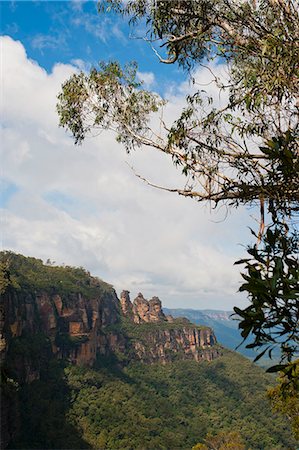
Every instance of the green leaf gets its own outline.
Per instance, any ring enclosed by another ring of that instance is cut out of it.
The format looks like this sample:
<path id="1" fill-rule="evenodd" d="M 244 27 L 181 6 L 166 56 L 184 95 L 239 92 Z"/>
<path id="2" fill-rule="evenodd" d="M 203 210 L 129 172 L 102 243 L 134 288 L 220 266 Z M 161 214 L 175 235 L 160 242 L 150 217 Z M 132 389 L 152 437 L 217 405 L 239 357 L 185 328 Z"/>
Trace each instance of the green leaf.
<path id="1" fill-rule="evenodd" d="M 278 364 L 280 365 L 275 365 L 270 367 L 265 371 L 268 373 L 273 373 L 281 371 L 287 367 L 287 364 Z"/>
<path id="2" fill-rule="evenodd" d="M 234 265 L 242 264 L 247 263 L 251 260 L 249 259 L 241 259 L 239 260 L 235 262 L 234 261 Z"/>
<path id="3" fill-rule="evenodd" d="M 257 362 L 267 351 L 270 347 L 271 346 L 267 346 L 266 349 L 265 349 L 259 354 L 255 357 L 254 362 Z M 245 346 L 248 348 L 250 347 Z"/>
<path id="4" fill-rule="evenodd" d="M 246 315 L 246 313 L 244 311 L 237 307 L 235 307 L 233 308 L 235 313 L 240 316 L 243 317 L 247 316 Z"/>

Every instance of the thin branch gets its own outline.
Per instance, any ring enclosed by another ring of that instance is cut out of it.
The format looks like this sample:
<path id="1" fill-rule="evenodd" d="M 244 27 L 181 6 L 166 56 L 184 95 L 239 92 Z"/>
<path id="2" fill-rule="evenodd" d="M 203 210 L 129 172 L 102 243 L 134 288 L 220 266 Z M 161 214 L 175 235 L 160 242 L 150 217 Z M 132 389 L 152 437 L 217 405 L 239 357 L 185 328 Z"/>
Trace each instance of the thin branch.
<path id="1" fill-rule="evenodd" d="M 202 30 L 193 31 L 177 37 L 173 36 L 172 36 L 164 43 L 159 47 L 162 47 L 168 44 L 178 43 L 184 41 L 184 40 L 193 39 L 205 33 L 209 30 L 210 26 L 210 24 L 207 24 L 206 26 L 202 28 Z"/>
<path id="2" fill-rule="evenodd" d="M 172 64 L 176 62 L 178 58 L 179 55 L 175 49 L 174 50 L 174 54 L 172 58 L 167 59 L 163 59 L 161 56 L 152 44 L 152 41 L 147 38 L 143 37 L 142 39 L 150 45 L 153 51 L 156 55 L 161 63 L 168 64 Z"/>

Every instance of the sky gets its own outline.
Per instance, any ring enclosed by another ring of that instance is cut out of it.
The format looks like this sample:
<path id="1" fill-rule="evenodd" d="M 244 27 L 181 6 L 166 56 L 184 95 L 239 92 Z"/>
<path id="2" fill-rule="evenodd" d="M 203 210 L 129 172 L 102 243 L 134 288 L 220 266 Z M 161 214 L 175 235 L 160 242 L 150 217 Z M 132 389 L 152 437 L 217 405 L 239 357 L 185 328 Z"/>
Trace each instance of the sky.
<path id="1" fill-rule="evenodd" d="M 246 254 L 246 246 L 251 240 L 249 227 L 255 227 L 255 211 L 244 208 L 228 210 L 222 206 L 216 211 L 209 206 L 148 186 L 137 177 L 131 168 L 152 182 L 168 187 L 183 187 L 186 180 L 172 165 L 170 160 L 151 149 L 141 149 L 128 155 L 110 132 L 103 132 L 98 136 L 85 140 L 81 146 L 75 146 L 72 137 L 58 126 L 58 118 L 55 107 L 61 86 L 74 72 L 96 67 L 99 61 L 118 60 L 122 63 L 134 60 L 138 62 L 138 75 L 146 87 L 155 91 L 168 100 L 165 117 L 170 123 L 178 117 L 186 95 L 193 90 L 186 73 L 177 67 L 160 64 L 152 50 L 142 38 L 145 28 L 141 25 L 131 30 L 125 21 L 112 14 L 98 15 L 95 2 L 64 1 L 1 1 L 1 167 L 0 172 L 1 248 L 66 265 L 81 266 L 113 285 L 119 295 L 123 289 L 130 290 L 132 299 L 141 291 L 147 299 L 157 295 L 165 307 L 231 310 L 233 306 L 245 306 L 246 298 L 237 292 L 241 282 L 238 266 L 233 266 L 234 261 Z M 209 72 L 198 67 L 192 76 L 221 103 L 218 93 L 210 80 Z M 221 77 L 225 77 L 226 68 L 220 64 L 213 69 Z"/>

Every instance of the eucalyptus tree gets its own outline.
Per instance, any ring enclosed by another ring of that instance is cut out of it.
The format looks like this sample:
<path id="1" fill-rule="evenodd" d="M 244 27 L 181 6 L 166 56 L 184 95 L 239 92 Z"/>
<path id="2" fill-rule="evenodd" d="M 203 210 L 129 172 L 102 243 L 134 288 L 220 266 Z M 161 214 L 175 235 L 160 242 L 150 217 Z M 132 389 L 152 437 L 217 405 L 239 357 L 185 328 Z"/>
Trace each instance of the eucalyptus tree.
<path id="1" fill-rule="evenodd" d="M 284 362 L 271 370 L 283 369 L 292 378 L 294 364 L 290 364 L 298 354 L 298 260 L 295 255 L 299 239 L 294 224 L 298 210 L 299 188 L 299 152 L 298 145 L 299 123 L 299 5 L 297 0 L 131 0 L 124 2 L 117 0 L 99 2 L 99 14 L 115 13 L 127 18 L 133 28 L 138 22 L 145 26 L 144 45 L 150 45 L 160 62 L 169 66 L 178 65 L 185 69 L 192 81 L 196 67 L 205 66 L 213 75 L 215 84 L 220 92 L 226 92 L 227 103 L 219 108 L 208 95 L 194 84 L 192 93 L 186 96 L 185 106 L 172 124 L 164 123 L 162 111 L 167 101 L 144 88 L 137 76 L 137 65 L 132 63 L 123 67 L 117 62 L 105 62 L 88 73 L 76 73 L 63 84 L 57 107 L 61 126 L 71 131 L 77 144 L 81 144 L 85 137 L 98 129 L 113 129 L 118 140 L 128 152 L 139 147 L 149 146 L 169 156 L 172 163 L 186 175 L 188 181 L 183 188 L 162 186 L 162 188 L 200 202 L 207 201 L 217 205 L 223 203 L 233 206 L 256 203 L 260 206 L 260 227 L 256 234 L 256 244 L 248 249 L 249 257 L 239 262 L 245 264 L 244 283 L 240 288 L 249 294 L 250 305 L 243 310 L 234 308 L 239 317 L 242 337 L 254 336 L 249 346 L 271 352 L 274 345 L 280 345 Z M 212 71 L 218 62 L 226 65 L 227 77 L 225 81 Z M 159 132 L 152 127 L 154 114 L 160 118 Z M 267 212 L 270 221 L 265 230 L 265 216 Z"/>

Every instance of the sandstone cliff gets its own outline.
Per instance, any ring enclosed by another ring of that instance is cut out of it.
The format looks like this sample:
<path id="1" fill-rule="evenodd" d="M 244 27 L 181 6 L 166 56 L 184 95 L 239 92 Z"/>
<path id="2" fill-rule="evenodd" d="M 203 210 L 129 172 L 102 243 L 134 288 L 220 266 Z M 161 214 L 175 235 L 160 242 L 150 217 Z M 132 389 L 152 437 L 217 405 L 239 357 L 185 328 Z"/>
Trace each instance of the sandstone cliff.
<path id="1" fill-rule="evenodd" d="M 135 299 L 132 304 L 130 300 L 129 291 L 124 290 L 120 296 L 120 301 L 123 315 L 128 318 L 133 320 L 134 323 L 142 323 L 144 322 L 149 323 L 149 322 L 153 323 L 166 321 L 167 319 L 162 310 L 162 303 L 158 297 L 154 297 L 149 301 L 144 298 L 142 293 L 139 293 Z"/>
<path id="2" fill-rule="evenodd" d="M 2 318 L 1 347 L 2 361 L 9 348 L 10 344 L 17 338 L 23 339 L 42 334 L 47 338 L 53 353 L 58 359 L 65 359 L 75 364 L 92 365 L 96 358 L 97 353 L 104 354 L 109 353 L 109 337 L 104 334 L 105 327 L 117 323 L 119 319 L 119 301 L 114 291 L 103 293 L 96 298 L 86 299 L 80 293 L 71 295 L 64 300 L 58 293 L 51 295 L 45 292 L 28 295 L 10 290 L 2 296 Z M 33 372 L 29 373 L 24 372 L 25 381 L 29 381 L 39 376 Z"/>
<path id="3" fill-rule="evenodd" d="M 57 293 L 40 292 L 28 294 L 10 288 L 2 296 L 1 311 L 1 360 L 5 361 L 5 356 L 10 349 L 10 358 L 19 369 L 19 376 L 22 381 L 29 382 L 39 378 L 39 361 L 33 362 L 31 355 L 26 352 L 18 352 L 18 346 L 29 345 L 33 338 L 42 340 L 46 349 L 59 359 L 63 359 L 75 364 L 92 366 L 98 357 L 123 354 L 147 362 L 159 361 L 164 363 L 178 356 L 183 359 L 210 360 L 218 356 L 218 351 L 215 347 L 216 339 L 211 328 L 195 326 L 185 319 L 176 319 L 164 315 L 160 301 L 157 296 L 148 301 L 139 293 L 132 305 L 128 291 L 123 291 L 119 301 L 114 290 L 99 293 L 99 297 L 86 299 L 79 293 L 70 295 L 64 299 Z"/>
<path id="4" fill-rule="evenodd" d="M 191 323 L 186 318 L 175 319 L 171 316 L 166 316 L 163 311 L 161 301 L 157 296 L 147 301 L 140 292 L 131 304 L 128 291 L 123 291 L 120 296 L 120 300 L 122 311 L 124 317 L 123 324 L 123 328 L 128 338 L 137 358 L 147 363 L 158 362 L 163 364 L 177 358 L 182 359 L 195 359 L 196 361 L 205 360 L 211 360 L 219 356 L 219 350 L 216 345 L 216 338 L 212 330 L 208 327 L 197 326 Z"/>
<path id="5" fill-rule="evenodd" d="M 128 291 L 122 291 L 119 300 L 113 288 L 82 269 L 47 266 L 42 261 L 17 255 L 10 254 L 10 279 L 6 281 L 1 297 L 0 338 L 0 349 L 2 363 L 8 354 L 12 365 L 19 367 L 19 378 L 26 383 L 39 378 L 39 358 L 33 363 L 32 352 L 22 351 L 23 347 L 35 346 L 59 358 L 75 364 L 92 366 L 98 357 L 121 356 L 120 359 L 135 358 L 150 362 L 155 361 L 164 362 L 170 360 L 172 354 L 181 358 L 211 359 L 217 356 L 216 339 L 212 330 L 206 327 L 197 327 L 186 320 L 178 320 L 164 314 L 158 296 L 147 301 L 140 292 L 131 304 Z"/>

